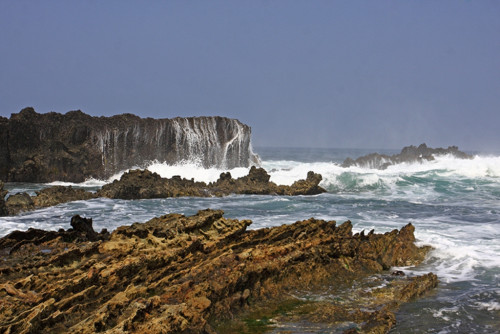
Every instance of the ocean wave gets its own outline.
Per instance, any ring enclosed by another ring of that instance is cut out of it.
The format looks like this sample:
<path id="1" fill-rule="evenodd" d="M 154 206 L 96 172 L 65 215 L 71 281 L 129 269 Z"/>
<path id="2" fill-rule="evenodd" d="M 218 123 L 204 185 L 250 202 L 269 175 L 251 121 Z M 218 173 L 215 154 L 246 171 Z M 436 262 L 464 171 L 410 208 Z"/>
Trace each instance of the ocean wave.
<path id="1" fill-rule="evenodd" d="M 354 166 L 343 168 L 336 162 L 302 162 L 290 160 L 267 160 L 262 162 L 262 166 L 270 175 L 270 181 L 283 185 L 289 185 L 300 179 L 304 179 L 309 171 L 313 171 L 322 175 L 323 179 L 320 185 L 331 193 L 354 193 L 375 192 L 388 198 L 397 197 L 419 202 L 436 199 L 441 196 L 476 192 L 486 186 L 492 186 L 496 188 L 500 183 L 500 156 L 476 156 L 472 159 L 459 159 L 449 156 L 439 156 L 435 160 L 422 163 L 403 163 L 389 166 L 386 170 L 373 169 Z M 217 168 L 205 168 L 195 161 L 186 161 L 173 165 L 155 161 L 146 165 L 147 169 L 158 174 L 163 177 L 170 178 L 176 175 L 197 181 L 207 182 L 213 182 L 217 180 L 221 173 L 229 171 L 234 178 L 242 177 L 248 174 L 249 168 L 241 167 L 228 170 Z M 81 183 L 74 183 L 57 181 L 45 185 L 54 186 L 70 186 L 95 189 L 120 178 L 128 170 L 124 170 L 105 180 L 89 179 Z"/>
<path id="2" fill-rule="evenodd" d="M 393 190 L 407 186 L 417 188 L 428 183 L 433 186 L 440 181 L 461 181 L 485 179 L 496 183 L 500 182 L 500 157 L 488 157 L 476 156 L 472 159 L 460 159 L 450 156 L 439 156 L 435 160 L 422 163 L 403 163 L 390 166 L 384 170 L 366 168 L 355 166 L 344 168 L 334 162 L 313 162 L 309 163 L 289 161 L 263 161 L 263 167 L 270 172 L 272 182 L 289 185 L 299 178 L 303 178 L 309 170 L 322 174 L 323 178 L 321 185 L 331 192 L 353 192 L 376 190 Z M 459 190 L 475 191 L 474 185 L 464 182 Z"/>

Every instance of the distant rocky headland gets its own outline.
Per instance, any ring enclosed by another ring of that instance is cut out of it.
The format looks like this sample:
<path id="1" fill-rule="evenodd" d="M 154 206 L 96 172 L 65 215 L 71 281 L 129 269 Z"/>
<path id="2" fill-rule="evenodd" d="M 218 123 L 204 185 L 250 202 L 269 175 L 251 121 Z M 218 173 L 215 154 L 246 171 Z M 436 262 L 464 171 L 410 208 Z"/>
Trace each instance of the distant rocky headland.
<path id="1" fill-rule="evenodd" d="M 25 108 L 21 112 L 12 114 L 10 118 L 0 117 L 0 180 L 11 182 L 48 182 L 57 181 L 82 182 L 89 178 L 105 179 L 121 171 L 134 167 L 142 167 L 151 160 L 173 164 L 183 161 L 196 161 L 205 167 L 231 168 L 258 165 L 259 160 L 251 148 L 251 128 L 237 120 L 220 117 L 199 117 L 164 119 L 141 118 L 131 114 L 125 114 L 109 117 L 92 117 L 78 110 L 63 114 L 52 112 L 40 115 L 32 108 Z"/>
<path id="2" fill-rule="evenodd" d="M 197 182 L 176 176 L 169 178 L 163 178 L 159 175 L 148 170 L 132 170 L 123 174 L 121 178 L 105 185 L 96 193 L 68 186 L 52 186 L 36 192 L 36 196 L 31 196 L 26 193 L 11 194 L 8 198 L 4 200 L 8 192 L 4 188 L 4 184 L 0 180 L 0 216 L 13 215 L 24 212 L 77 200 L 86 200 L 99 197 L 103 197 L 115 199 L 144 199 L 178 197 L 218 197 L 233 194 L 276 195 L 314 195 L 326 192 L 319 184 L 322 180 L 322 176 L 311 171 L 307 175 L 306 179 L 296 181 L 290 186 L 278 185 L 270 181 L 270 176 L 264 169 L 251 166 L 248 175 L 234 179 L 229 172 L 222 173 L 217 181 L 209 183 Z"/>
<path id="3" fill-rule="evenodd" d="M 417 162 L 430 161 L 434 160 L 436 156 L 449 155 L 462 159 L 472 159 L 472 156 L 459 150 L 457 146 L 451 146 L 447 148 L 430 148 L 424 143 L 417 147 L 412 145 L 403 148 L 400 153 L 391 156 L 383 154 L 374 153 L 363 156 L 356 159 L 348 158 L 342 163 L 342 167 L 347 167 L 356 166 L 377 169 L 386 169 L 388 166 L 403 163 L 413 163 Z"/>
<path id="4" fill-rule="evenodd" d="M 24 232 L 16 231 L 0 239 L 0 333 L 247 333 L 252 323 L 260 323 L 259 331 L 270 330 L 281 322 L 306 322 L 323 324 L 342 333 L 387 333 L 396 322 L 395 313 L 401 305 L 435 288 L 439 280 L 433 273 L 408 278 L 402 271 L 388 272 L 392 266 L 409 266 L 421 263 L 430 247 L 415 246 L 414 228 L 411 224 L 384 234 L 378 234 L 373 231 L 353 234 L 350 220 L 338 226 L 335 221 L 311 219 L 277 227 L 247 231 L 251 221 L 224 218 L 222 210 L 203 210 L 192 216 L 169 214 L 141 223 L 120 227 L 111 233 L 93 231 L 92 219 L 75 216 L 71 219 L 71 229 L 56 232 L 33 229 Z M 304 298 L 311 295 L 323 296 L 326 291 L 331 298 Z"/>

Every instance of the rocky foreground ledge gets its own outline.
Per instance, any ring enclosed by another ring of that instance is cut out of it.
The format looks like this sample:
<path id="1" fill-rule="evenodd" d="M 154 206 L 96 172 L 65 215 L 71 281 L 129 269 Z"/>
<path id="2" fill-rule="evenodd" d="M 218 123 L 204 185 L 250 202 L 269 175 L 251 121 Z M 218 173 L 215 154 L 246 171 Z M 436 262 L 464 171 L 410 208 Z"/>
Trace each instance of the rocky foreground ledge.
<path id="1" fill-rule="evenodd" d="M 54 186 L 37 191 L 35 197 L 25 193 L 13 194 L 4 202 L 7 191 L 3 190 L 4 184 L 0 180 L 0 216 L 13 215 L 23 212 L 56 205 L 67 202 L 79 200 L 88 200 L 93 198 L 102 197 L 117 199 L 144 199 L 178 197 L 218 197 L 233 194 L 280 195 L 316 195 L 327 191 L 318 185 L 322 181 L 322 176 L 313 172 L 308 172 L 306 180 L 297 180 L 290 186 L 278 185 L 269 181 L 270 176 L 264 169 L 252 166 L 246 176 L 234 179 L 229 172 L 222 173 L 217 181 L 211 183 L 197 182 L 176 176 L 169 178 L 163 178 L 159 175 L 148 170 L 132 170 L 123 174 L 121 178 L 103 186 L 101 190 L 95 193 L 71 187 L 61 186 Z"/>
<path id="2" fill-rule="evenodd" d="M 350 221 L 338 225 L 333 221 L 311 219 L 277 227 L 246 231 L 251 221 L 224 218 L 221 210 L 205 210 L 189 217 L 178 214 L 168 214 L 148 221 L 118 228 L 110 234 L 93 232 L 91 220 L 75 216 L 72 220 L 73 228 L 67 231 L 47 232 L 36 230 L 13 232 L 0 240 L 0 333 L 216 333 L 246 332 L 249 322 L 241 321 L 257 310 L 267 318 L 266 328 L 272 328 L 276 322 L 303 321 L 317 323 L 349 333 L 385 333 L 397 322 L 393 313 L 402 304 L 437 286 L 437 278 L 433 273 L 408 279 L 400 271 L 391 276 L 387 271 L 393 266 L 415 265 L 422 261 L 428 249 L 415 247 L 414 228 L 411 224 L 384 234 L 366 233 L 353 234 Z M 329 299 L 300 298 L 316 294 L 333 296 Z M 383 280 L 384 284 L 373 284 L 374 280 Z"/>

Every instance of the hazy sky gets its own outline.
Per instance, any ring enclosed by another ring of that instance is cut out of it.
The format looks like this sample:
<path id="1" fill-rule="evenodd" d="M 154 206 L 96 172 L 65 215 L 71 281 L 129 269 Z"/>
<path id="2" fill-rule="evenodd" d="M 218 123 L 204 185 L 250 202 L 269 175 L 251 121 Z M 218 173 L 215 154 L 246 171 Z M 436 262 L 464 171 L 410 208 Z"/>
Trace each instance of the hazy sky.
<path id="1" fill-rule="evenodd" d="M 33 106 L 39 112 L 81 110 L 92 115 L 110 115 L 129 112 L 145 117 L 168 118 L 179 116 L 217 115 L 239 119 L 252 127 L 254 146 L 305 146 L 365 148 L 396 148 L 424 142 L 431 146 L 457 145 L 464 149 L 500 149 L 500 1 L 339 1 L 41 1 L 1 0 L 0 8 L 0 115 L 7 117 L 27 106 Z"/>

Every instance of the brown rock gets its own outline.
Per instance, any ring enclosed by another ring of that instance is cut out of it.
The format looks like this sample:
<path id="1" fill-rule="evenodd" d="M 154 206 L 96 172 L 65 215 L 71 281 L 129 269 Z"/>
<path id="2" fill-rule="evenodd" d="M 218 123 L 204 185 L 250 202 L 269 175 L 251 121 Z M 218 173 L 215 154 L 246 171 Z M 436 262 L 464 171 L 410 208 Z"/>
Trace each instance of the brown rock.
<path id="1" fill-rule="evenodd" d="M 11 195 L 7 198 L 6 205 L 9 215 L 16 215 L 22 212 L 30 211 L 35 209 L 34 203 L 31 197 L 27 193 L 23 192 L 24 193 L 19 193 Z"/>
<path id="2" fill-rule="evenodd" d="M 281 301 L 300 291 L 320 291 L 333 286 L 339 287 L 339 291 L 374 273 L 380 273 L 384 267 L 404 263 L 417 263 L 422 257 L 422 250 L 414 245 L 411 227 L 385 234 L 353 235 L 350 221 L 338 226 L 335 222 L 311 219 L 277 227 L 246 231 L 250 221 L 225 219 L 221 210 L 204 210 L 191 217 L 175 214 L 168 214 L 148 221 L 118 228 L 111 235 L 109 240 L 102 238 L 98 241 L 65 239 L 63 232 L 50 232 L 46 235 L 30 232 L 19 232 L 0 239 L 0 301 L 0 332 L 74 333 L 115 332 L 148 333 L 215 333 L 222 320 L 232 318 L 262 302 Z M 345 317 L 362 326 L 379 327 L 388 330 L 394 323 L 393 309 L 401 302 L 419 295 L 432 287 L 425 281 L 437 282 L 434 275 L 404 283 L 408 279 L 386 275 L 393 278 L 392 290 L 382 291 L 373 290 L 372 299 L 377 300 L 367 306 L 377 305 L 377 313 L 361 311 L 362 304 L 350 315 L 346 313 Z M 90 226 L 85 219 L 73 218 L 74 233 L 85 237 Z M 316 318 L 322 321 L 329 312 L 300 312 L 300 314 L 324 314 Z M 10 240 L 25 242 L 13 250 Z M 310 309 L 327 310 L 326 305 L 314 306 Z M 331 310 L 340 309 L 333 304 Z"/>
<path id="3" fill-rule="evenodd" d="M 80 189 L 74 188 L 70 186 L 69 187 L 61 186 L 55 186 L 47 188 L 35 192 L 37 195 L 32 198 L 35 207 L 39 208 L 53 206 L 63 203 L 80 200 L 88 200 L 97 197 L 96 194 Z"/>
<path id="4" fill-rule="evenodd" d="M 306 180 L 301 180 L 297 181 L 291 186 L 276 185 L 275 183 L 269 181 L 270 176 L 264 169 L 253 166 L 249 169 L 249 174 L 240 178 L 233 179 L 230 173 L 221 173 L 220 177 L 216 182 L 207 184 L 203 182 L 197 182 L 176 176 L 170 178 L 163 178 L 157 174 L 146 170 L 132 170 L 122 175 L 121 179 L 106 185 L 98 192 L 98 196 L 111 198 L 130 199 L 160 198 L 189 196 L 196 197 L 223 196 L 234 194 L 284 195 L 312 195 L 327 192 L 318 185 L 322 179 L 321 175 L 309 172 Z"/>
<path id="5" fill-rule="evenodd" d="M 26 193 L 20 193 L 11 195 L 7 200 L 5 204 L 5 208 L 7 211 L 7 215 L 16 215 L 22 212 L 31 211 L 40 208 L 52 206 L 72 201 L 93 199 L 98 196 L 95 194 L 81 189 L 77 189 L 70 186 L 69 187 L 59 186 L 54 186 L 52 187 L 46 188 L 36 192 L 37 196 L 30 196 Z M 2 203 L 0 199 L 0 215 L 1 217 Z"/>

